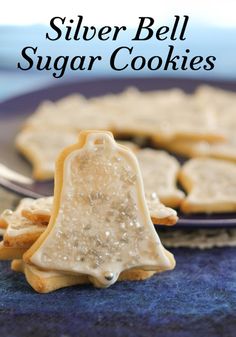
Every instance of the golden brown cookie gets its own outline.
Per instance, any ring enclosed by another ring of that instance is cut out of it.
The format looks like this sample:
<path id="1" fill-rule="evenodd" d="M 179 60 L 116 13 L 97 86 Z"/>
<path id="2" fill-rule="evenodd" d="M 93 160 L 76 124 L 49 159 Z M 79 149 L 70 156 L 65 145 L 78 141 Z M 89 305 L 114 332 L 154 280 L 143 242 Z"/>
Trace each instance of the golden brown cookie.
<path id="1" fill-rule="evenodd" d="M 3 241 L 1 241 L 0 244 L 0 260 L 7 260 L 18 259 L 22 258 L 23 254 L 25 253 L 27 249 L 23 248 L 15 247 L 5 247 Z"/>

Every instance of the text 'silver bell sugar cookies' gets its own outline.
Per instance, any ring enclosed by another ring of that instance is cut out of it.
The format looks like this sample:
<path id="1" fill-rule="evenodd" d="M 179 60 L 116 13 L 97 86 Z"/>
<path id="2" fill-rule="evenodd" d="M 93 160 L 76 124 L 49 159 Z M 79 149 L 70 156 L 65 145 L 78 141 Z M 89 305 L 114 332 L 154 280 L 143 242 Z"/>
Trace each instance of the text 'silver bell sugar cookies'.
<path id="1" fill-rule="evenodd" d="M 131 151 L 123 146 L 117 144 L 110 132 L 86 131 L 80 133 L 78 143 L 65 149 L 58 158 L 56 165 L 54 203 L 49 225 L 47 229 L 24 255 L 24 261 L 35 265 L 46 270 L 50 270 L 79 275 L 83 274 L 87 275 L 93 284 L 100 287 L 107 287 L 114 283 L 123 271 L 136 268 L 144 270 L 162 271 L 174 268 L 175 262 L 173 257 L 162 245 L 151 221 L 145 199 L 142 179 L 137 160 Z"/>

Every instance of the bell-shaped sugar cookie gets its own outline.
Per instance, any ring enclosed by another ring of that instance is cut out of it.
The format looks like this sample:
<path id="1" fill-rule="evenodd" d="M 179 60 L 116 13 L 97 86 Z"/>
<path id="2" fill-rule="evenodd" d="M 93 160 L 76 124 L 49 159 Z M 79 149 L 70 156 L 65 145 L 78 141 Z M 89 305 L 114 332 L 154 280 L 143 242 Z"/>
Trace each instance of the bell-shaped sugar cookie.
<path id="1" fill-rule="evenodd" d="M 132 151 L 116 143 L 110 132 L 94 131 L 84 131 L 80 133 L 78 143 L 65 149 L 58 158 L 56 165 L 54 201 L 50 222 L 46 230 L 28 251 L 24 255 L 25 262 L 32 263 L 40 268 L 74 274 L 87 274 L 92 283 L 99 287 L 106 287 L 116 282 L 123 271 L 135 268 L 153 271 L 161 271 L 173 269 L 175 265 L 175 261 L 171 253 L 164 249 L 151 221 L 144 195 L 142 179 L 137 160 Z"/>

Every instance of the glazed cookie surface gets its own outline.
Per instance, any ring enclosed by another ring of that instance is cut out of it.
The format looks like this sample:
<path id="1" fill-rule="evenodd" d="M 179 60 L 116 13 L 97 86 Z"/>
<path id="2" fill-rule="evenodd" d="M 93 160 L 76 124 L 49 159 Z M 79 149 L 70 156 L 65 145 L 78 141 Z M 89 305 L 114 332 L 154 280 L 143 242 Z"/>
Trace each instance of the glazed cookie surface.
<path id="1" fill-rule="evenodd" d="M 127 269 L 136 268 L 154 271 L 171 269 L 175 266 L 173 258 L 162 246 L 151 222 L 144 195 L 141 177 L 137 161 L 132 151 L 117 144 L 110 133 L 94 131 L 80 132 L 79 142 L 63 151 L 57 162 L 53 211 L 48 228 L 24 256 L 24 260 L 42 268 L 78 274 L 87 274 L 92 282 L 97 286 L 109 286 L 117 280 L 120 273 Z"/>

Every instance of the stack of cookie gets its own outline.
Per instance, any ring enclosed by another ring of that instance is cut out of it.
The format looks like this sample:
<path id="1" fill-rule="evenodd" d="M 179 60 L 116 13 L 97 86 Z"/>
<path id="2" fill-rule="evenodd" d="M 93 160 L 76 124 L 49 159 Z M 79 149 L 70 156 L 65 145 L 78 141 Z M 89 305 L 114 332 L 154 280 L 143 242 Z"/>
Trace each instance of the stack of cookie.
<path id="1" fill-rule="evenodd" d="M 156 191 L 152 192 L 151 185 L 155 181 L 146 181 L 147 188 L 145 194 L 137 159 L 131 150 L 123 145 L 117 144 L 109 132 L 90 131 L 80 133 L 78 143 L 65 149 L 58 158 L 56 166 L 55 183 L 55 196 L 36 200 L 30 199 L 23 199 L 15 211 L 5 210 L 2 214 L 0 220 L 0 226 L 6 230 L 0 246 L 0 258 L 12 260 L 12 269 L 24 273 L 29 284 L 38 292 L 48 292 L 63 287 L 77 284 L 92 283 L 98 287 L 105 287 L 111 285 L 117 280 L 138 280 L 145 279 L 156 273 L 174 268 L 175 262 L 173 257 L 162 245 L 154 229 L 151 219 L 157 224 L 174 225 L 177 220 L 176 212 L 160 203 Z M 148 163 L 153 157 L 153 152 L 144 150 L 140 157 L 146 175 L 150 176 L 150 168 Z M 162 197 L 175 201 L 180 192 L 173 186 L 172 181 L 166 181 L 167 191 Z M 166 169 L 171 171 L 173 180 L 176 173 L 176 168 L 170 158 L 160 152 L 157 158 L 164 158 Z M 166 176 L 160 171 L 161 176 Z"/>
<path id="2" fill-rule="evenodd" d="M 129 89 L 120 94 L 87 99 L 79 95 L 70 96 L 55 102 L 44 102 L 33 115 L 28 118 L 16 139 L 16 147 L 32 164 L 34 178 L 40 180 L 52 179 L 55 173 L 55 192 L 53 196 L 36 200 L 30 199 L 23 199 L 15 211 L 5 210 L 0 218 L 0 228 L 4 233 L 3 240 L 0 245 L 0 258 L 12 260 L 12 269 L 24 273 L 29 283 L 37 292 L 48 292 L 68 285 L 90 283 L 100 287 L 106 287 L 118 280 L 140 280 L 151 276 L 158 271 L 172 269 L 175 263 L 172 255 L 164 249 L 152 225 L 174 225 L 178 219 L 175 208 L 187 213 L 236 212 L 236 160 L 235 139 L 236 121 L 235 115 L 236 95 L 219 89 L 202 86 L 193 95 L 188 95 L 177 89 L 155 92 L 140 92 L 135 89 Z M 117 139 L 130 138 L 133 142 L 119 140 L 119 144 L 115 142 L 110 131 L 80 131 L 85 129 L 108 130 L 112 131 Z M 180 154 L 192 158 L 181 165 L 173 154 Z M 152 148 L 138 147 L 148 140 Z M 56 163 L 56 159 L 63 148 L 67 148 L 61 154 Z"/>

